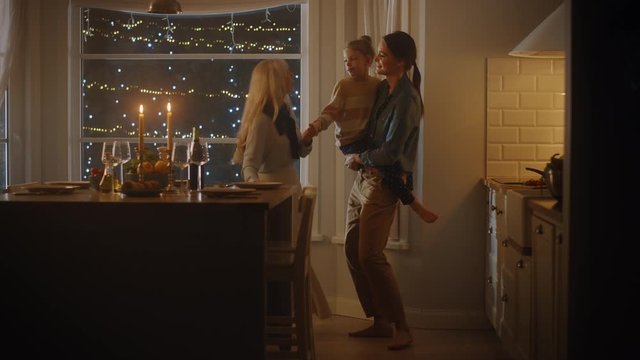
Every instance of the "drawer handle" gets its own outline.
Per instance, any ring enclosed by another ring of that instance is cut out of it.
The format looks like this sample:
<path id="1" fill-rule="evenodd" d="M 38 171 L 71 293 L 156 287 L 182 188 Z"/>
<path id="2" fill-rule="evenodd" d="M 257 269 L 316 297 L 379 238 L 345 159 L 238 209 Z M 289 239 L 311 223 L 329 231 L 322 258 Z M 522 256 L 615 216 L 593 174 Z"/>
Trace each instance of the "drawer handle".
<path id="1" fill-rule="evenodd" d="M 507 240 L 503 240 L 502 242 L 502 246 L 505 247 L 509 246 L 508 245 L 508 241 Z"/>
<path id="2" fill-rule="evenodd" d="M 488 234 L 493 234 L 494 233 L 493 228 L 494 227 L 489 227 L 488 232 Z"/>
<path id="3" fill-rule="evenodd" d="M 542 225 L 538 225 L 535 230 L 536 234 L 543 234 L 543 229 Z"/>
<path id="4" fill-rule="evenodd" d="M 516 267 L 520 269 L 524 267 L 524 265 L 523 260 L 520 260 L 516 263 Z"/>

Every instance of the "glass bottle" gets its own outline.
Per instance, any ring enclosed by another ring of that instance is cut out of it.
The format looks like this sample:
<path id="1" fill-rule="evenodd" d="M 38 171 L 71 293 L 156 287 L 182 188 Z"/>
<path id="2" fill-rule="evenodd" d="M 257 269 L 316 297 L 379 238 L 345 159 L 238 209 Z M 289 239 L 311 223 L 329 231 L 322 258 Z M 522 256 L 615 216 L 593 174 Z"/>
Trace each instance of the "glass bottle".
<path id="1" fill-rule="evenodd" d="M 109 166 L 105 166 L 105 168 L 103 176 L 100 182 L 99 187 L 100 191 L 104 193 L 110 193 L 114 192 L 114 183 L 113 170 L 113 166 L 107 165 Z"/>
<path id="2" fill-rule="evenodd" d="M 198 190 L 202 185 L 199 186 L 198 181 L 201 180 L 200 173 L 200 165 L 194 163 L 193 159 L 200 159 L 202 156 L 202 149 L 199 136 L 198 129 L 193 126 L 192 139 L 190 146 L 189 165 L 189 190 Z"/>

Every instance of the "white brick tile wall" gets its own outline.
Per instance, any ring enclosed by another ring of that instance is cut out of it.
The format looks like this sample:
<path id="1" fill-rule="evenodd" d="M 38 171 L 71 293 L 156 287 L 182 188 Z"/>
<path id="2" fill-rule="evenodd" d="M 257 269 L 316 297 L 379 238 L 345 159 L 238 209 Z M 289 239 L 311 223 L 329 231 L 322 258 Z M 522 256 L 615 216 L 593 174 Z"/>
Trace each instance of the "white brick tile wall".
<path id="1" fill-rule="evenodd" d="M 503 111 L 501 110 L 488 110 L 487 113 L 487 122 L 488 126 L 500 126 L 502 125 L 502 121 Z"/>
<path id="2" fill-rule="evenodd" d="M 500 160 L 502 159 L 502 145 L 498 144 L 488 144 L 487 147 L 487 158 L 489 161 Z"/>
<path id="3" fill-rule="evenodd" d="M 502 125 L 507 126 L 535 126 L 536 120 L 536 110 L 503 110 L 502 114 L 503 116 L 503 121 Z"/>
<path id="4" fill-rule="evenodd" d="M 554 74 L 565 74 L 565 60 L 553 60 L 553 66 L 552 64 Z"/>
<path id="5" fill-rule="evenodd" d="M 502 83 L 502 76 L 498 75 L 488 75 L 487 78 L 487 89 L 490 91 L 501 91 L 503 90 Z"/>
<path id="6" fill-rule="evenodd" d="M 536 111 L 537 116 L 536 125 L 539 126 L 547 126 L 564 127 L 565 117 L 564 119 L 565 113 L 563 110 L 540 110 Z"/>
<path id="7" fill-rule="evenodd" d="M 504 75 L 503 80 L 503 91 L 520 91 L 518 92 L 527 91 L 536 91 L 536 76 L 532 75 L 515 75 Z"/>
<path id="8" fill-rule="evenodd" d="M 488 108 L 491 109 L 514 108 L 518 108 L 519 100 L 519 92 L 489 92 L 487 98 L 488 104 Z"/>
<path id="9" fill-rule="evenodd" d="M 537 145 L 536 150 L 536 160 L 543 161 L 549 161 L 553 155 L 557 153 L 562 155 L 564 152 L 564 148 L 563 144 L 555 145 Z M 496 145 L 491 145 L 494 146 Z"/>
<path id="10" fill-rule="evenodd" d="M 539 175 L 524 169 L 528 167 L 543 170 L 553 154 L 557 153 L 564 154 L 565 97 L 565 60 L 510 58 L 492 58 L 487 60 L 487 176 L 520 179 L 538 179 Z"/>
<path id="11" fill-rule="evenodd" d="M 563 93 L 555 93 L 554 96 L 554 108 L 559 109 L 565 109 L 565 94 Z"/>
<path id="12" fill-rule="evenodd" d="M 564 143 L 564 138 L 565 134 L 564 132 L 564 128 L 554 128 L 554 129 L 553 135 L 554 143 Z"/>
<path id="13" fill-rule="evenodd" d="M 503 147 L 503 160 L 536 160 L 536 144 L 528 144 L 524 145 L 520 144 L 504 144 Z"/>
<path id="14" fill-rule="evenodd" d="M 564 92 L 565 87 L 564 80 L 564 75 L 551 75 L 547 76 L 545 75 L 537 76 L 537 91 L 542 92 L 556 92 L 560 93 Z"/>
<path id="15" fill-rule="evenodd" d="M 518 128 L 516 127 L 507 128 L 501 127 L 489 127 L 487 131 L 487 140 L 489 144 L 497 144 L 514 143 L 518 143 Z"/>
<path id="16" fill-rule="evenodd" d="M 497 74 L 501 75 L 508 74 L 517 74 L 518 72 L 519 63 L 518 59 L 512 58 L 496 58 L 494 59 L 490 59 L 487 64 L 487 70 L 488 74 Z"/>
<path id="17" fill-rule="evenodd" d="M 554 93 L 520 93 L 520 107 L 527 109 L 550 109 L 554 108 Z"/>
<path id="18" fill-rule="evenodd" d="M 513 178 L 519 178 L 519 163 L 516 161 L 488 161 L 487 166 L 487 171 L 489 175 L 493 177 L 497 177 L 506 178 L 506 177 Z"/>
<path id="19" fill-rule="evenodd" d="M 520 74 L 532 74 L 537 75 L 548 74 L 552 74 L 553 70 L 553 61 L 544 59 L 528 59 L 526 60 L 518 59 L 520 66 Z"/>
<path id="20" fill-rule="evenodd" d="M 520 128 L 519 142 L 526 144 L 535 144 L 554 143 L 554 129 L 547 127 L 525 128 Z"/>

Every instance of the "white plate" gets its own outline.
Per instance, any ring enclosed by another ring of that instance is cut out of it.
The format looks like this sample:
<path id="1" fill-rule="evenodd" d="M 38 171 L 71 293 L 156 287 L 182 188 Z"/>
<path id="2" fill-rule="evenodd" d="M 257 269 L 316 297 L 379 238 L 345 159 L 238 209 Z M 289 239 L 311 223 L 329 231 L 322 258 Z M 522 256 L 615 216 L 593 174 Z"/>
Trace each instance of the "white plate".
<path id="1" fill-rule="evenodd" d="M 199 191 L 209 197 L 217 197 L 233 195 L 242 195 L 251 194 L 257 190 L 254 188 L 243 188 L 232 186 L 234 187 L 220 187 L 217 186 L 213 187 L 205 187 Z"/>
<path id="2" fill-rule="evenodd" d="M 75 186 L 79 188 L 85 189 L 89 188 L 91 182 L 87 181 L 48 181 L 50 182 L 45 182 L 45 184 L 50 185 L 58 185 L 71 186 Z"/>
<path id="3" fill-rule="evenodd" d="M 284 183 L 280 182 L 237 182 L 233 184 L 241 188 L 265 189 L 273 189 L 278 188 Z"/>
<path id="4" fill-rule="evenodd" d="M 30 193 L 49 194 L 65 194 L 72 193 L 75 189 L 79 188 L 78 186 L 62 185 L 55 185 L 46 184 L 42 185 L 31 185 L 24 188 Z"/>

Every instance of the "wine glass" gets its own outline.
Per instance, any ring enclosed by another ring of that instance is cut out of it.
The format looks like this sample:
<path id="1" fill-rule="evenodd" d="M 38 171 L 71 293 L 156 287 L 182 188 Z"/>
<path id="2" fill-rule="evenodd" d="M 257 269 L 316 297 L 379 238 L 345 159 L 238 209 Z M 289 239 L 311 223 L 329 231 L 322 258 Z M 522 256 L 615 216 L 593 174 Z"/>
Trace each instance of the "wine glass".
<path id="1" fill-rule="evenodd" d="M 186 189 L 186 188 L 183 176 L 183 170 L 189 166 L 190 153 L 189 149 L 189 145 L 186 143 L 179 143 L 177 142 L 173 144 L 172 155 L 173 165 L 178 168 L 179 173 L 180 185 L 180 190 Z"/>
<path id="2" fill-rule="evenodd" d="M 201 142 L 192 142 L 189 147 L 189 163 L 198 166 L 198 175 L 197 190 L 202 190 L 202 165 L 206 164 L 209 160 L 208 145 L 206 142 Z"/>
<path id="3" fill-rule="evenodd" d="M 116 160 L 120 166 L 120 178 L 119 176 L 120 186 L 124 181 L 124 164 L 131 160 L 131 152 L 130 145 L 129 141 L 113 141 L 113 155 Z"/>

